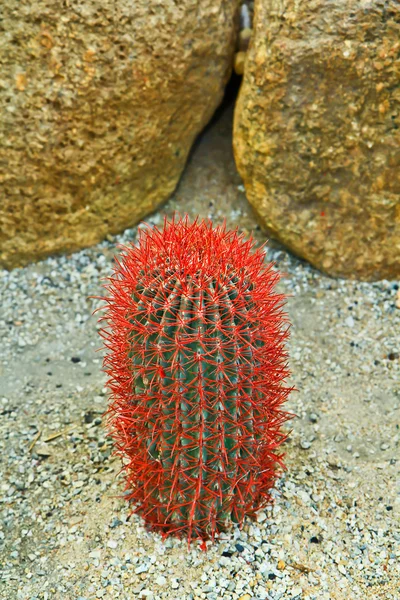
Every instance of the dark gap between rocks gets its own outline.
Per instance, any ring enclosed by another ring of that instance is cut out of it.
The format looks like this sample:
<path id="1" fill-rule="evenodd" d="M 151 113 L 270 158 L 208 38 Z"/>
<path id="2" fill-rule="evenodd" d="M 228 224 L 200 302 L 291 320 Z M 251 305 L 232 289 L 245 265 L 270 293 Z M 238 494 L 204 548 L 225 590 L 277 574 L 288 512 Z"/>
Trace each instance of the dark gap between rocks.
<path id="1" fill-rule="evenodd" d="M 233 114 L 233 107 L 236 101 L 239 91 L 242 79 L 242 77 L 237 75 L 233 70 L 231 77 L 226 86 L 223 98 L 219 106 L 218 106 L 209 122 L 199 134 L 192 146 L 188 156 L 187 165 L 191 160 L 202 139 L 209 131 L 223 116 L 228 110 Z M 230 131 L 231 139 L 232 137 L 232 126 Z"/>

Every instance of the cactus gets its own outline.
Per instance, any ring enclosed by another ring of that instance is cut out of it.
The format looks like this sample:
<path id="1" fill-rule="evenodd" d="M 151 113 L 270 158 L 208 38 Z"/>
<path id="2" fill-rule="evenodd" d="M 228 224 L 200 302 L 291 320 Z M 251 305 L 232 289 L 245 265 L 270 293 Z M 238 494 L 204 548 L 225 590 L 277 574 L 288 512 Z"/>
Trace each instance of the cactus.
<path id="1" fill-rule="evenodd" d="M 264 260 L 264 252 L 235 231 L 227 231 L 224 225 L 213 228 L 210 221 L 189 222 L 188 218 L 165 220 L 163 229 L 149 228 L 140 231 L 138 244 L 124 249 L 106 286 L 105 326 L 101 331 L 107 351 L 104 361 L 110 391 L 109 422 L 117 451 L 123 458 L 127 487 L 126 495 L 148 524 L 163 534 L 186 534 L 189 540 L 211 538 L 234 522 L 241 524 L 246 515 L 252 515 L 270 500 L 269 492 L 276 478 L 283 456 L 276 450 L 286 437 L 280 428 L 289 415 L 280 409 L 290 390 L 285 384 L 288 372 L 284 345 L 287 337 L 287 320 L 282 308 L 284 297 L 273 291 L 279 276 Z"/>

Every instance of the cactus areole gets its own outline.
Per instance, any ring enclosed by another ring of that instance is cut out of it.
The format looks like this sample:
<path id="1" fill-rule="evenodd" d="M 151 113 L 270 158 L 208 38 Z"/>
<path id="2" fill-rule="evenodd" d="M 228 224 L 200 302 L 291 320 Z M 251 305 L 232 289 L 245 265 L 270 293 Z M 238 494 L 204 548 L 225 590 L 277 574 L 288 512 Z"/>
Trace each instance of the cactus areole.
<path id="1" fill-rule="evenodd" d="M 284 297 L 274 291 L 279 276 L 271 264 L 265 264 L 264 252 L 237 232 L 207 221 L 190 222 L 187 218 L 165 220 L 163 229 L 149 228 L 140 230 L 137 245 L 124 248 L 106 287 L 105 326 L 101 331 L 107 351 L 104 364 L 110 391 L 109 423 L 118 453 L 122 456 L 127 482 L 126 496 L 146 522 L 164 535 L 172 533 L 187 535 L 189 540 L 211 538 L 234 522 L 241 524 L 246 515 L 252 515 L 267 502 L 283 457 L 277 449 L 285 437 L 280 427 L 289 417 L 281 408 L 290 390 L 285 384 L 288 373 L 286 352 L 287 320 L 282 308 Z"/>

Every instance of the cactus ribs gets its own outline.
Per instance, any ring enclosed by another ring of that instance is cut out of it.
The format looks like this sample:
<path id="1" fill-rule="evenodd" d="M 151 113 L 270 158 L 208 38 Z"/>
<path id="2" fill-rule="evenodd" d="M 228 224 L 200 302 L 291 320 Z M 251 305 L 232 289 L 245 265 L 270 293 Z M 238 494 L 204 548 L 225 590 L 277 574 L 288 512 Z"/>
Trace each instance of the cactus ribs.
<path id="1" fill-rule="evenodd" d="M 237 231 L 227 231 L 224 226 L 213 227 L 210 221 L 190 222 L 187 217 L 165 220 L 163 229 L 149 228 L 140 231 L 137 245 L 124 248 L 106 287 L 108 291 L 101 334 L 107 351 L 104 363 L 110 391 L 109 423 L 117 451 L 123 459 L 129 499 L 148 524 L 164 535 L 172 533 L 187 535 L 189 540 L 211 538 L 234 522 L 241 524 L 246 515 L 252 515 L 270 500 L 269 493 L 283 459 L 278 448 L 286 436 L 280 427 L 289 417 L 281 408 L 291 389 L 284 384 L 288 374 L 285 346 L 288 324 L 283 308 L 284 297 L 273 291 L 280 275 L 265 263 L 263 249 L 255 249 L 253 240 L 246 241 Z"/>

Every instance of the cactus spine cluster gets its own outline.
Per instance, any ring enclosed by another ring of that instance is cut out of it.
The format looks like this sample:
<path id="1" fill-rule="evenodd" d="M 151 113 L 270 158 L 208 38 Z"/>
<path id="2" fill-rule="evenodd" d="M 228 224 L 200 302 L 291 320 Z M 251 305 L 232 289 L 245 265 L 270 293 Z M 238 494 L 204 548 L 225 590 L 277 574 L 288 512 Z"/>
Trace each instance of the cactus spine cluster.
<path id="1" fill-rule="evenodd" d="M 163 534 L 178 533 L 204 540 L 225 529 L 231 522 L 242 523 L 244 518 L 266 504 L 282 458 L 278 449 L 285 436 L 280 427 L 288 417 L 281 407 L 290 390 L 284 385 L 288 375 L 286 351 L 287 321 L 282 309 L 284 298 L 274 291 L 279 275 L 271 265 L 265 265 L 263 249 L 255 250 L 253 240 L 245 241 L 243 236 L 207 221 L 190 222 L 183 218 L 165 221 L 163 229 L 149 228 L 140 231 L 137 245 L 124 248 L 107 286 L 105 324 L 102 333 L 107 351 L 104 363 L 111 395 L 109 421 L 116 448 L 123 458 L 129 499 L 148 524 Z"/>

